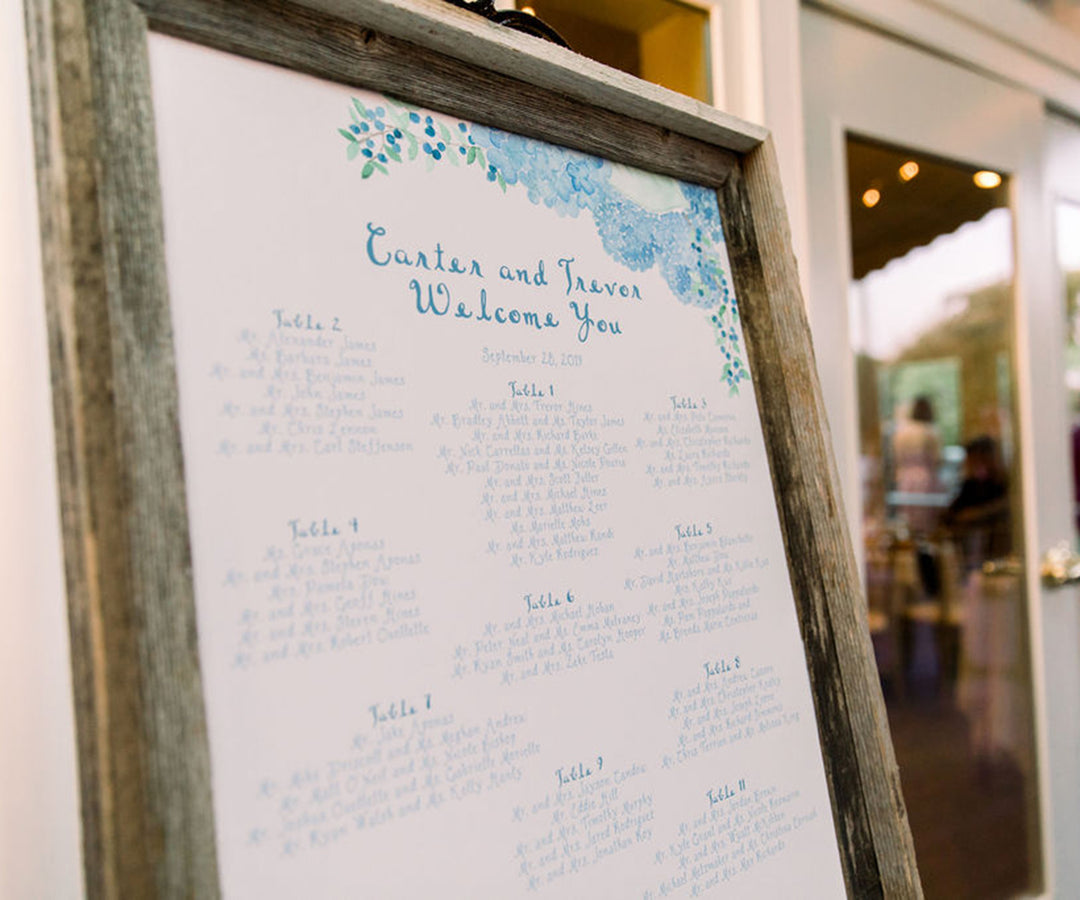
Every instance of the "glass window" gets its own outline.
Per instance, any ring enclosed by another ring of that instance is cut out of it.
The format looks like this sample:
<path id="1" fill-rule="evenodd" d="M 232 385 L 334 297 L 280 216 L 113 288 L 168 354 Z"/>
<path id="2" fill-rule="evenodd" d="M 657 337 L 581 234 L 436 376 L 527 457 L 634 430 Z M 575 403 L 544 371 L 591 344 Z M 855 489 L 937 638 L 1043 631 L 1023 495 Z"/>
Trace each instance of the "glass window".
<path id="1" fill-rule="evenodd" d="M 847 143 L 853 278 L 849 296 L 859 404 L 865 565 L 869 623 L 926 896 L 999 898 L 1038 893 L 1041 882 L 1027 608 L 1022 571 L 1021 482 L 1013 422 L 1013 248 L 1007 177 L 849 136 Z"/>
<path id="2" fill-rule="evenodd" d="M 562 35 L 575 51 L 611 66 L 707 103 L 711 102 L 709 55 L 709 13 L 705 9 L 672 0 L 517 0 L 517 9 L 532 12 Z"/>

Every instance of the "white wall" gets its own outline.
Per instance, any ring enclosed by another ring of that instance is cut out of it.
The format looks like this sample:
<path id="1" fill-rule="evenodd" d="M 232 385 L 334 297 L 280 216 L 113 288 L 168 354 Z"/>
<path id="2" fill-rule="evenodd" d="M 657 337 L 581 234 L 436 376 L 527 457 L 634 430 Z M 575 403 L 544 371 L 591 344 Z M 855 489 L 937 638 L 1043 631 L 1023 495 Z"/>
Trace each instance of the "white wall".
<path id="1" fill-rule="evenodd" d="M 61 557 L 46 338 L 41 275 L 22 2 L 0 2 L 0 730 L 0 899 L 71 898 L 83 895 L 71 684 Z"/>

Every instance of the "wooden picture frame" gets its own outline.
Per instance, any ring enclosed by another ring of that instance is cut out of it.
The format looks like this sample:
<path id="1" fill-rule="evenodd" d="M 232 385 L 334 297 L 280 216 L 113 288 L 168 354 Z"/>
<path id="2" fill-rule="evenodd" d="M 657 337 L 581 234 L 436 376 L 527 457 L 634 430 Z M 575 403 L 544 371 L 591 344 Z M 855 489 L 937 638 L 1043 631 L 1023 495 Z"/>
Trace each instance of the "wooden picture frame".
<path id="1" fill-rule="evenodd" d="M 809 672 L 847 893 L 853 897 L 921 895 L 914 855 L 870 642 L 859 580 L 843 514 L 772 144 L 763 129 L 432 0 L 26 0 L 57 448 L 76 709 L 87 894 L 92 897 L 215 896 L 220 892 L 179 425 L 147 45 L 151 30 L 342 83 L 388 91 L 408 101 L 714 188 L 719 198 L 747 344 Z"/>

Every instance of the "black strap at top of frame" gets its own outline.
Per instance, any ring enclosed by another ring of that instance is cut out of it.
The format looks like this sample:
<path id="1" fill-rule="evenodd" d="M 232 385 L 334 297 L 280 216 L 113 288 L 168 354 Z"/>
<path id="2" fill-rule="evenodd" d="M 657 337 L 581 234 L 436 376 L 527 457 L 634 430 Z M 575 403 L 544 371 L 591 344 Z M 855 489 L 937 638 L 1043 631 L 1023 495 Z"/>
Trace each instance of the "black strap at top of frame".
<path id="1" fill-rule="evenodd" d="M 567 41 L 553 28 L 532 14 L 516 10 L 499 10 L 494 7 L 494 0 L 445 0 L 447 3 L 480 15 L 504 26 L 547 40 L 560 46 L 569 48 Z"/>

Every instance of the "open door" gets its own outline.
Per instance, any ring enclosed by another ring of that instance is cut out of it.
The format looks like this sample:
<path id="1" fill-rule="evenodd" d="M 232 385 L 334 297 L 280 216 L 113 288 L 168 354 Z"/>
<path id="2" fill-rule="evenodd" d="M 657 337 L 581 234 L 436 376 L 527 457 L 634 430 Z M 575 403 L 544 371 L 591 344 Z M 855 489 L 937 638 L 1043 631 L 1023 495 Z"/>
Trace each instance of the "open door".
<path id="1" fill-rule="evenodd" d="M 1038 98 L 822 12 L 802 11 L 802 45 L 810 219 L 810 315 L 847 507 L 862 564 L 872 633 L 924 885 L 928 896 L 1007 897 L 1045 892 L 1074 897 L 1080 889 L 1077 859 L 1075 713 L 1080 667 L 1076 597 L 1044 591 L 1038 576 L 1042 553 L 1071 532 L 1073 489 L 1067 450 L 1063 303 L 1049 226 L 1052 171 L 1043 154 L 1056 137 Z"/>

